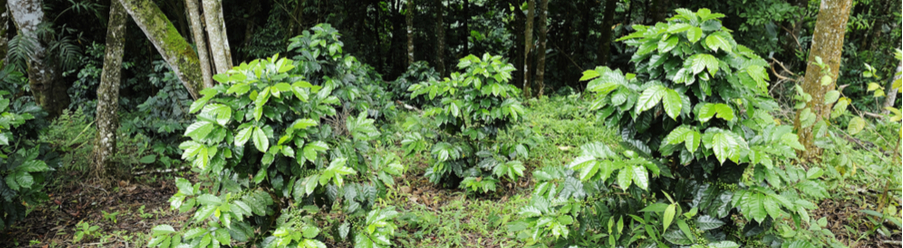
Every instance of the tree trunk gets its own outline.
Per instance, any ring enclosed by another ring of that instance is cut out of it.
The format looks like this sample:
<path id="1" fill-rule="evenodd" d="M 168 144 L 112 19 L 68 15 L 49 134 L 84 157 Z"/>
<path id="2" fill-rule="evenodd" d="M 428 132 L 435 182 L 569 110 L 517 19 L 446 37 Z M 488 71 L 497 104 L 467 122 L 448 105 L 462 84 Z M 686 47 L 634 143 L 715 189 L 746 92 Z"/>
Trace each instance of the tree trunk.
<path id="1" fill-rule="evenodd" d="M 525 99 L 529 99 L 531 94 L 530 93 L 530 68 L 533 62 L 530 60 L 531 50 L 533 43 L 532 37 L 533 33 L 533 25 L 535 2 L 534 0 L 528 0 L 528 9 L 526 22 L 525 29 L 525 42 L 524 65 L 524 81 L 523 85 L 524 97 Z"/>
<path id="2" fill-rule="evenodd" d="M 544 94 L 544 76 L 546 56 L 547 28 L 548 4 L 548 0 L 542 0 L 540 7 L 540 14 L 538 19 L 539 23 L 539 35 L 538 39 L 539 45 L 537 52 L 536 79 L 535 78 L 536 85 L 538 88 L 537 98 L 541 98 Z"/>
<path id="3" fill-rule="evenodd" d="M 444 13 L 444 5 L 441 0 L 435 0 L 437 11 L 436 31 L 437 41 L 437 46 L 436 59 L 437 63 L 436 67 L 439 73 L 440 77 L 446 76 L 446 68 L 444 60 L 445 50 L 445 36 Z"/>
<path id="4" fill-rule="evenodd" d="M 820 57 L 830 70 L 830 75 L 833 79 L 837 79 L 842 53 L 844 37 L 852 0 L 822 0 L 820 6 L 808 59 L 807 69 L 802 86 L 805 92 L 811 95 L 813 100 L 806 104 L 816 116 L 816 123 L 824 119 L 830 115 L 833 104 L 824 104 L 823 98 L 827 92 L 835 89 L 834 82 L 827 86 L 822 86 L 820 80 L 824 74 L 819 66 L 815 64 L 816 57 Z M 812 127 L 802 128 L 800 118 L 799 111 L 796 116 L 794 126 L 805 149 L 797 152 L 800 158 L 809 160 L 816 159 L 821 153 L 821 149 L 814 145 L 815 137 Z"/>
<path id="5" fill-rule="evenodd" d="M 200 63 L 199 63 L 202 74 L 202 80 L 205 87 L 214 87 L 210 65 L 210 61 L 208 56 L 205 33 L 203 30 L 203 26 L 201 22 L 197 0 L 185 0 L 188 12 L 189 12 L 189 18 L 191 25 L 191 30 L 195 41 Z"/>
<path id="6" fill-rule="evenodd" d="M 8 32 L 9 12 L 7 6 L 7 0 L 0 0 L 0 59 L 3 59 L 3 66 L 7 65 L 5 60 L 8 50 Z"/>
<path id="7" fill-rule="evenodd" d="M 119 0 L 135 22 L 142 30 L 151 42 L 166 61 L 188 91 L 192 98 L 196 99 L 199 97 L 198 93 L 203 87 L 200 65 L 197 54 L 178 32 L 169 20 L 152 0 Z"/>
<path id="8" fill-rule="evenodd" d="M 605 8 L 604 13 L 602 28 L 600 31 L 600 43 L 598 59 L 597 64 L 600 66 L 607 66 L 610 58 L 610 50 L 612 37 L 612 28 L 614 16 L 615 5 L 618 0 L 606 0 L 604 8 Z"/>
<path id="9" fill-rule="evenodd" d="M 224 73 L 232 68 L 231 54 L 226 33 L 226 30 L 223 18 L 221 0 L 202 0 L 203 2 L 204 15 L 206 22 L 207 34 L 208 34 L 211 52 L 217 74 Z"/>
<path id="10" fill-rule="evenodd" d="M 407 48 L 408 66 L 410 66 L 415 62 L 414 53 L 414 45 L 413 41 L 414 33 L 413 28 L 414 8 L 414 0 L 407 0 L 406 23 L 407 35 L 406 33 L 407 39 Z"/>
<path id="11" fill-rule="evenodd" d="M 901 73 L 903 73 L 903 61 L 897 65 L 896 73 L 895 73 L 888 85 L 887 90 L 884 106 L 885 108 L 890 107 L 894 107 L 896 101 L 897 95 L 899 92 L 899 88 L 893 87 L 893 82 L 901 79 Z M 885 109 L 884 112 L 885 114 L 890 113 L 890 111 Z"/>
<path id="12" fill-rule="evenodd" d="M 469 23 L 471 16 L 469 9 L 470 4 L 468 0 L 464 0 L 463 3 L 463 31 L 462 33 L 463 41 L 462 43 L 464 47 L 464 56 L 470 55 L 469 44 L 470 31 L 469 28 Z"/>
<path id="13" fill-rule="evenodd" d="M 23 35 L 35 43 L 33 53 L 27 62 L 27 70 L 29 82 L 29 86 L 37 104 L 41 106 L 49 115 L 52 118 L 61 114 L 63 110 L 67 108 L 69 104 L 69 97 L 67 93 L 67 88 L 65 83 L 60 81 L 61 71 L 58 65 L 51 60 L 45 58 L 52 55 L 46 53 L 46 43 L 38 38 L 36 32 L 37 26 L 44 21 L 43 4 L 41 0 L 10 0 L 7 5 L 10 11 L 16 25 L 19 30 L 19 35 Z"/>
<path id="14" fill-rule="evenodd" d="M 106 41 L 106 48 L 100 85 L 97 90 L 98 99 L 96 117 L 97 135 L 94 146 L 95 163 L 92 172 L 96 177 L 102 177 L 111 162 L 111 157 L 116 153 L 117 131 L 119 127 L 118 114 L 118 103 L 120 83 L 120 76 L 123 54 L 123 50 L 126 32 L 126 22 L 127 14 L 121 3 L 117 1 L 111 1 L 110 12 Z"/>

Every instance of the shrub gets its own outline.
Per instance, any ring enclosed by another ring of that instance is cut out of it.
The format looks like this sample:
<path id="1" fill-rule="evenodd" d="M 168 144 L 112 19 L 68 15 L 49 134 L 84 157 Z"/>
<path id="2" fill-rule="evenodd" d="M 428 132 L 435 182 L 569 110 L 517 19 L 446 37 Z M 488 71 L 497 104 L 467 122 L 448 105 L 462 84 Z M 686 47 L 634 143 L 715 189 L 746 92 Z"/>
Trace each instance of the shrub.
<path id="1" fill-rule="evenodd" d="M 440 80 L 440 75 L 424 61 L 417 61 L 408 67 L 407 71 L 395 80 L 390 88 L 392 94 L 394 99 L 405 101 L 410 105 L 419 107 L 428 106 L 434 106 L 438 105 L 438 101 L 429 101 L 426 99 L 427 95 L 420 95 L 417 97 L 411 97 L 411 92 L 407 91 L 411 86 L 420 82 L 428 82 Z"/>
<path id="2" fill-rule="evenodd" d="M 10 226 L 16 221 L 23 219 L 27 212 L 27 207 L 49 199 L 47 194 L 41 191 L 50 174 L 59 164 L 57 157 L 46 145 L 26 139 L 26 135 L 17 132 L 27 121 L 35 118 L 28 110 L 42 112 L 39 107 L 35 110 L 31 108 L 22 108 L 22 102 L 13 102 L 6 96 L 10 93 L 6 91 L 0 91 L 0 178 L 3 178 L 3 183 L 0 183 L 0 229 L 4 229 Z M 47 164 L 53 165 L 53 168 Z"/>
<path id="3" fill-rule="evenodd" d="M 507 83 L 511 78 L 511 71 L 515 70 L 513 66 L 502 61 L 502 57 L 486 54 L 481 58 L 471 55 L 461 59 L 457 67 L 465 73 L 455 73 L 441 81 L 432 81 L 411 85 L 408 90 L 412 92 L 411 99 L 423 95 L 428 95 L 430 102 L 439 98 L 439 105 L 424 110 L 423 117 L 432 119 L 423 130 L 428 132 L 427 137 L 436 137 L 439 141 L 430 149 L 434 161 L 432 167 L 427 170 L 426 175 L 432 183 L 438 183 L 452 179 L 462 179 L 460 186 L 469 190 L 486 193 L 494 190 L 499 179 L 506 176 L 512 180 L 523 175 L 524 166 L 516 157 L 526 157 L 528 150 L 524 144 L 498 143 L 496 139 L 499 133 L 518 123 L 524 114 L 523 106 L 516 98 L 519 94 L 519 89 Z M 426 142 L 420 133 L 407 136 L 403 144 L 408 151 L 422 150 L 426 148 Z M 411 130 L 421 126 L 411 125 Z"/>
<path id="4" fill-rule="evenodd" d="M 779 126 L 767 112 L 777 106 L 767 95 L 766 62 L 744 46 L 737 44 L 718 19 L 724 16 L 702 8 L 696 12 L 678 8 L 676 16 L 650 27 L 634 25 L 636 32 L 620 39 L 637 50 L 630 61 L 636 65 L 637 74 L 627 74 L 604 67 L 584 72 L 583 80 L 591 80 L 586 89 L 596 94 L 590 108 L 598 111 L 598 118 L 608 125 L 620 127 L 625 151 L 618 152 L 599 142 L 582 145 L 582 154 L 565 167 L 549 167 L 532 173 L 537 182 L 531 204 L 521 209 L 522 220 L 509 227 L 530 243 L 601 243 L 607 246 L 630 245 L 706 245 L 718 247 L 738 247 L 727 235 L 743 223 L 735 223 L 730 214 L 737 210 L 748 222 L 744 227 L 765 230 L 773 223 L 789 217 L 797 221 L 815 206 L 802 197 L 822 198 L 823 185 L 813 180 L 818 177 L 799 177 L 798 170 L 787 171 L 775 163 L 794 157 L 793 149 L 802 149 L 790 126 Z M 781 185 L 794 185 L 783 189 Z"/>
<path id="5" fill-rule="evenodd" d="M 357 116 L 350 116 L 343 126 L 348 129 L 348 137 L 337 134 L 322 121 L 336 115 L 336 106 L 342 102 L 326 88 L 303 81 L 301 75 L 291 74 L 295 61 L 276 57 L 244 63 L 224 74 L 217 75 L 213 78 L 222 83 L 202 91 L 203 96 L 191 105 L 190 112 L 197 113 L 197 120 L 186 129 L 185 135 L 192 139 L 181 144 L 183 155 L 201 175 L 202 182 L 194 184 L 185 179 L 175 179 L 179 191 L 170 199 L 172 207 L 185 211 L 196 209 L 191 223 L 179 232 L 167 224 L 155 227 L 150 247 L 182 243 L 205 247 L 232 244 L 236 241 L 266 247 L 304 246 L 323 247 L 321 229 L 312 217 L 322 208 L 328 209 L 339 205 L 348 217 L 362 218 L 386 186 L 395 182 L 390 175 L 398 175 L 405 169 L 390 156 L 379 156 L 368 164 L 362 158 L 369 139 L 379 134 L 364 112 Z M 360 180 L 378 178 L 379 183 Z"/>
<path id="6" fill-rule="evenodd" d="M 324 94 L 331 94 L 337 97 L 341 103 L 339 107 L 340 116 L 349 116 L 366 111 L 369 116 L 376 118 L 392 118 L 395 114 L 395 106 L 385 84 L 378 73 L 371 66 L 361 63 L 353 56 L 343 53 L 343 44 L 339 39 L 340 35 L 337 30 L 330 25 L 323 23 L 302 32 L 302 35 L 292 38 L 287 50 L 294 55 L 295 67 L 291 73 L 303 76 L 312 84 L 322 86 Z"/>

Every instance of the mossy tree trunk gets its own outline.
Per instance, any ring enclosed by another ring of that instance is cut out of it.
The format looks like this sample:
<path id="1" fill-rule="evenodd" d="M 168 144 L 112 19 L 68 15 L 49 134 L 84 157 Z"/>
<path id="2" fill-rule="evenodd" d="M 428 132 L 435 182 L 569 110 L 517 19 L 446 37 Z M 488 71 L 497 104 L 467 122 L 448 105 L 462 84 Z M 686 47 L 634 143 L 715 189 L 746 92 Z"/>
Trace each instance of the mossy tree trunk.
<path id="1" fill-rule="evenodd" d="M 893 87 L 893 83 L 901 78 L 903 71 L 903 61 L 897 65 L 896 71 L 887 86 L 887 89 L 885 101 L 883 105 L 885 107 L 895 107 L 894 105 L 896 101 L 897 97 L 899 93 L 899 88 Z M 890 113 L 890 111 L 885 109 L 883 113 Z"/>
<path id="2" fill-rule="evenodd" d="M 531 75 L 530 68 L 532 65 L 532 61 L 530 60 L 531 50 L 533 46 L 533 25 L 535 4 L 535 0 L 527 0 L 528 4 L 528 10 L 526 20 L 525 28 L 525 32 L 524 67 L 524 81 L 523 86 L 524 96 L 525 100 L 530 98 L 530 87 L 531 89 L 530 81 Z"/>
<path id="3" fill-rule="evenodd" d="M 5 60 L 8 50 L 8 32 L 9 12 L 7 6 L 7 0 L 0 0 L 0 59 L 3 59 L 3 66 L 7 65 Z"/>
<path id="4" fill-rule="evenodd" d="M 105 55 L 100 85 L 97 90 L 98 99 L 96 117 L 97 134 L 94 145 L 95 164 L 92 173 L 98 177 L 102 177 L 111 162 L 111 157 L 116 153 L 117 132 L 119 125 L 118 105 L 121 69 L 125 42 L 127 13 L 120 2 L 112 0 L 110 8 L 109 22 L 107 31 Z"/>
<path id="5" fill-rule="evenodd" d="M 544 93 L 544 76 L 546 56 L 547 25 L 548 7 L 548 0 L 542 0 L 539 10 L 540 12 L 538 19 L 539 23 L 539 33 L 538 40 L 539 44 L 536 55 L 537 56 L 536 75 L 535 81 L 537 89 L 537 97 L 541 98 Z"/>
<path id="6" fill-rule="evenodd" d="M 58 64 L 55 63 L 47 57 L 52 55 L 46 53 L 46 42 L 39 40 L 36 31 L 39 24 L 44 21 L 43 4 L 42 0 L 9 0 L 7 6 L 19 31 L 18 35 L 23 35 L 34 42 L 34 50 L 27 62 L 27 71 L 29 82 L 29 86 L 37 104 L 41 106 L 52 118 L 61 114 L 64 109 L 68 108 L 70 98 L 67 93 L 67 85 L 59 79 L 61 78 L 61 71 Z"/>
<path id="7" fill-rule="evenodd" d="M 197 0 L 185 0 L 191 26 L 191 31 L 194 38 L 197 52 L 199 56 L 200 63 L 199 63 L 203 79 L 204 87 L 213 87 L 212 72 L 211 73 L 210 63 L 207 46 L 206 37 L 200 16 L 200 13 Z"/>
<path id="8" fill-rule="evenodd" d="M 823 100 L 826 93 L 835 89 L 835 82 L 823 87 L 820 81 L 824 74 L 821 67 L 815 63 L 816 57 L 820 57 L 830 71 L 830 77 L 837 80 L 842 52 L 845 33 L 852 3 L 852 0 L 822 0 L 820 5 L 808 59 L 806 72 L 802 87 L 804 91 L 812 96 L 812 100 L 806 104 L 816 116 L 816 123 L 825 119 L 830 115 L 833 104 L 825 104 Z M 800 115 L 802 111 L 798 111 L 794 122 L 794 126 L 805 149 L 798 152 L 799 158 L 810 160 L 817 159 L 821 154 L 821 149 L 814 144 L 816 134 L 812 127 L 802 128 Z"/>
<path id="9" fill-rule="evenodd" d="M 142 30 L 157 50 L 163 57 L 194 99 L 199 97 L 198 92 L 203 89 L 202 76 L 198 56 L 185 39 L 181 36 L 173 25 L 156 4 L 151 0 L 119 0 L 135 22 Z"/>
<path id="10" fill-rule="evenodd" d="M 212 56 L 217 74 L 224 73 L 232 68 L 231 53 L 226 32 L 226 29 L 223 17 L 221 0 L 202 0 L 207 31 Z"/>
<path id="11" fill-rule="evenodd" d="M 612 28 L 614 16 L 615 5 L 619 0 L 605 0 L 603 23 L 600 32 L 599 53 L 597 57 L 598 59 L 597 64 L 600 66 L 607 66 L 609 61 L 610 55 L 610 51 L 612 36 Z"/>
<path id="12" fill-rule="evenodd" d="M 414 54 L 414 45 L 413 41 L 414 33 L 413 27 L 414 9 L 415 9 L 414 0 L 407 0 L 406 20 L 407 42 L 407 52 L 408 66 L 412 65 L 415 61 Z"/>

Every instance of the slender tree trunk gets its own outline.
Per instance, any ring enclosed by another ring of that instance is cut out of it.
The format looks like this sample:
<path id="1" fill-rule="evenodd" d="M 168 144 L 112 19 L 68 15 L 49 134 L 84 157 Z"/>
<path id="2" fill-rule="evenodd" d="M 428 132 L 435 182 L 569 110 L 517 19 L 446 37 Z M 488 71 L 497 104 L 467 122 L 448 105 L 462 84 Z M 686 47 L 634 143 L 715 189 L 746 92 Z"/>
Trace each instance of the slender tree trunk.
<path id="1" fill-rule="evenodd" d="M 446 68 L 444 59 L 445 51 L 445 35 L 444 12 L 444 5 L 441 0 L 435 0 L 437 11 L 436 31 L 437 41 L 437 49 L 436 56 L 437 64 L 436 66 L 440 76 L 441 77 L 446 75 Z"/>
<path id="2" fill-rule="evenodd" d="M 203 2 L 204 15 L 206 22 L 207 32 L 211 49 L 211 52 L 217 74 L 225 72 L 232 68 L 231 54 L 226 33 L 225 23 L 223 18 L 221 0 L 202 0 Z"/>
<path id="3" fill-rule="evenodd" d="M 525 99 L 529 99 L 531 94 L 530 92 L 531 88 L 530 81 L 531 76 L 530 68 L 533 62 L 530 60 L 531 50 L 533 46 L 533 25 L 535 4 L 534 0 L 528 0 L 528 9 L 525 30 L 524 70 L 524 81 L 523 85 L 524 97 Z"/>
<path id="4" fill-rule="evenodd" d="M 169 20 L 152 0 L 119 0 L 135 22 L 142 30 L 151 42 L 166 61 L 188 91 L 192 98 L 196 99 L 199 97 L 198 92 L 203 89 L 202 77 L 198 56 L 192 48 L 178 32 Z"/>
<path id="5" fill-rule="evenodd" d="M 896 72 L 892 78 L 892 79 L 888 84 L 886 96 L 885 101 L 883 105 L 885 107 L 894 107 L 895 101 L 896 103 L 897 94 L 899 94 L 899 88 L 893 87 L 893 82 L 900 80 L 903 72 L 903 61 L 897 65 Z M 884 111 L 885 115 L 891 111 L 885 109 Z"/>
<path id="6" fill-rule="evenodd" d="M 98 99 L 96 117 L 97 135 L 94 146 L 95 164 L 92 173 L 98 177 L 104 176 L 106 168 L 110 165 L 112 156 L 116 153 L 117 131 L 119 127 L 118 114 L 118 105 L 120 82 L 120 76 L 126 30 L 127 13 L 119 1 L 111 1 L 110 12 L 106 41 L 106 48 L 100 85 L 97 90 Z"/>
<path id="7" fill-rule="evenodd" d="M 27 71 L 29 82 L 29 86 L 37 104 L 41 106 L 44 110 L 48 112 L 51 118 L 59 115 L 62 111 L 68 107 L 70 98 L 67 93 L 67 88 L 65 83 L 60 81 L 61 73 L 60 66 L 47 57 L 54 56 L 46 53 L 46 43 L 38 38 L 36 33 L 37 25 L 44 21 L 43 4 L 42 0 L 10 0 L 7 5 L 10 11 L 16 25 L 19 30 L 19 35 L 23 35 L 35 43 L 33 54 L 27 61 L 28 66 Z"/>
<path id="8" fill-rule="evenodd" d="M 820 57 L 830 70 L 830 76 L 836 80 L 840 66 L 844 37 L 852 0 L 822 0 L 820 6 L 808 59 L 807 69 L 802 86 L 805 92 L 811 95 L 813 100 L 806 104 L 816 116 L 816 122 L 826 119 L 831 113 L 832 104 L 824 104 L 824 96 L 827 92 L 835 89 L 834 82 L 826 86 L 821 85 L 820 80 L 824 75 L 821 68 L 815 64 L 816 57 Z M 799 157 L 810 160 L 817 159 L 821 153 L 821 149 L 814 145 L 815 135 L 811 127 L 801 128 L 800 111 L 796 115 L 794 126 L 805 149 L 798 152 Z"/>
<path id="9" fill-rule="evenodd" d="M 525 19 L 528 17 L 520 9 L 521 4 L 520 0 L 509 0 L 509 5 L 514 7 L 514 11 L 511 12 L 514 16 L 514 21 L 511 25 L 513 30 L 512 34 L 524 34 Z M 514 58 L 514 68 L 524 68 L 524 35 L 514 35 L 514 46 L 510 52 Z M 524 73 L 513 73 L 512 78 L 512 82 L 519 83 L 524 81 Z"/>
<path id="10" fill-rule="evenodd" d="M 462 34 L 463 40 L 462 44 L 464 45 L 464 55 L 470 55 L 469 44 L 470 31 L 469 28 L 469 23 L 471 16 L 469 9 L 470 4 L 468 0 L 463 0 L 463 30 Z"/>
<path id="11" fill-rule="evenodd" d="M 8 51 L 8 34 L 9 12 L 7 6 L 7 0 L 0 0 L 0 59 L 4 60 L 2 63 L 5 67 L 6 63 L 5 59 Z"/>
<path id="12" fill-rule="evenodd" d="M 210 61 L 208 56 L 205 33 L 203 30 L 203 26 L 201 22 L 197 0 L 185 0 L 190 20 L 192 33 L 195 41 L 200 63 L 199 63 L 202 74 L 203 83 L 205 87 L 214 87 L 210 65 Z"/>
<path id="13" fill-rule="evenodd" d="M 539 36 L 538 38 L 539 46 L 537 50 L 537 56 L 536 77 L 535 81 L 538 88 L 537 98 L 541 98 L 544 94 L 544 76 L 546 56 L 547 28 L 548 4 L 548 0 L 542 0 L 540 7 L 540 14 L 538 19 L 539 23 Z"/>
<path id="14" fill-rule="evenodd" d="M 616 4 L 618 0 L 605 0 L 604 13 L 602 28 L 600 31 L 600 43 L 598 59 L 597 64 L 601 66 L 607 66 L 610 58 L 610 50 L 612 37 L 612 28 L 614 17 L 615 4 Z"/>
<path id="15" fill-rule="evenodd" d="M 413 26 L 414 11 L 415 7 L 414 4 L 414 0 L 407 0 L 406 22 L 407 36 L 407 48 L 408 66 L 410 66 L 415 62 L 414 53 L 414 46 L 413 39 L 414 35 Z"/>

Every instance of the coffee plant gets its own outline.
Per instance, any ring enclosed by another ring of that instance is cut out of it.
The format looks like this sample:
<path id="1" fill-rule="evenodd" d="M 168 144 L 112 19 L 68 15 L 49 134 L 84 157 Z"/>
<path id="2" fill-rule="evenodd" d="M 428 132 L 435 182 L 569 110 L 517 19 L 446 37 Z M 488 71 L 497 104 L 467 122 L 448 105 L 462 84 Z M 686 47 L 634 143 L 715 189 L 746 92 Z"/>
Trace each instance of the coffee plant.
<path id="1" fill-rule="evenodd" d="M 323 86 L 323 95 L 332 94 L 340 100 L 339 113 L 341 117 L 355 114 L 359 112 L 368 112 L 369 116 L 376 118 L 391 117 L 395 115 L 395 106 L 385 84 L 378 73 L 370 66 L 359 62 L 357 58 L 343 53 L 343 44 L 339 39 L 340 35 L 337 30 L 330 25 L 324 23 L 315 26 L 309 30 L 303 31 L 302 35 L 292 38 L 287 50 L 294 55 L 295 67 L 292 73 L 304 76 L 311 84 Z"/>
<path id="2" fill-rule="evenodd" d="M 587 90 L 596 94 L 589 109 L 597 111 L 598 119 L 607 125 L 620 127 L 623 151 L 618 152 L 599 142 L 582 145 L 582 154 L 565 167 L 553 167 L 532 172 L 537 182 L 531 204 L 522 208 L 520 214 L 523 220 L 512 223 L 508 228 L 529 243 L 537 245 L 563 244 L 648 247 L 674 245 L 702 247 L 738 247 L 734 235 L 741 227 L 746 235 L 755 235 L 771 228 L 773 223 L 792 219 L 799 228 L 801 220 L 808 221 L 807 211 L 817 206 L 808 200 L 826 197 L 823 183 L 811 180 L 821 175 L 811 170 L 800 175 L 799 169 L 785 170 L 781 162 L 795 158 L 794 149 L 803 149 L 790 126 L 778 125 L 768 111 L 776 109 L 776 103 L 767 96 L 768 77 L 765 61 L 749 49 L 736 43 L 727 29 L 723 28 L 719 19 L 724 16 L 702 8 L 695 12 L 679 8 L 667 22 L 650 26 L 634 25 L 635 32 L 618 40 L 637 50 L 630 61 L 636 66 L 636 75 L 602 67 L 584 72 L 583 80 L 590 80 Z M 743 216 L 740 223 L 730 216 L 736 212 Z M 762 239 L 775 240 L 774 234 Z"/>
<path id="3" fill-rule="evenodd" d="M 20 101 L 12 101 L 8 98 L 9 92 L 0 90 L 0 178 L 4 179 L 0 186 L 0 225 L 0 229 L 5 229 L 13 225 L 17 221 L 25 218 L 28 207 L 49 199 L 47 194 L 41 191 L 45 183 L 50 176 L 49 172 L 59 167 L 59 161 L 55 153 L 51 152 L 46 144 L 41 144 L 24 138 L 28 135 L 22 130 L 27 121 L 35 119 L 33 114 L 46 115 L 41 109 L 30 102 L 26 104 Z"/>
<path id="4" fill-rule="evenodd" d="M 438 81 L 440 79 L 440 75 L 431 67 L 424 61 L 417 61 L 408 67 L 406 72 L 395 80 L 390 88 L 394 99 L 405 101 L 412 106 L 421 107 L 428 105 L 434 106 L 439 104 L 437 101 L 428 101 L 426 95 L 420 95 L 414 98 L 410 97 L 412 93 L 406 90 L 413 85 L 422 82 Z"/>
<path id="5" fill-rule="evenodd" d="M 413 93 L 409 96 L 413 99 L 426 94 L 430 101 L 439 99 L 439 105 L 425 109 L 423 113 L 424 120 L 411 121 L 415 125 L 409 125 L 409 129 L 420 127 L 428 132 L 427 137 L 435 137 L 439 140 L 430 149 L 434 164 L 427 170 L 426 175 L 432 183 L 460 181 L 460 187 L 470 191 L 487 193 L 495 190 L 500 179 L 506 177 L 513 181 L 522 176 L 525 167 L 517 158 L 526 158 L 529 148 L 523 144 L 495 142 L 499 133 L 520 122 L 524 113 L 523 107 L 517 99 L 519 89 L 508 83 L 515 68 L 511 65 L 502 61 L 502 57 L 485 54 L 482 58 L 472 55 L 462 58 L 457 66 L 463 73 L 453 72 L 450 77 L 440 81 L 433 80 L 412 85 L 407 89 Z M 426 150 L 424 137 L 418 133 L 406 137 L 402 143 L 406 150 L 413 151 Z M 428 120 L 428 124 L 421 124 Z"/>
<path id="6" fill-rule="evenodd" d="M 172 207 L 184 211 L 195 210 L 192 220 L 179 232 L 167 224 L 155 227 L 150 247 L 166 247 L 179 244 L 189 244 L 193 247 L 213 247 L 243 243 L 266 247 L 325 247 L 316 213 L 340 206 L 347 216 L 341 238 L 348 238 L 349 219 L 363 218 L 378 197 L 385 193 L 385 187 L 394 183 L 393 175 L 400 175 L 404 169 L 395 157 L 373 155 L 374 159 L 367 163 L 365 154 L 368 139 L 378 135 L 372 119 L 366 119 L 366 111 L 349 118 L 338 126 L 347 129 L 347 134 L 337 133 L 324 121 L 337 115 L 336 106 L 342 103 L 328 88 L 304 81 L 303 76 L 291 73 L 298 62 L 277 57 L 244 63 L 226 73 L 213 76 L 220 84 L 202 91 L 203 96 L 191 105 L 189 111 L 196 114 L 197 120 L 186 128 L 185 135 L 191 139 L 182 143 L 183 156 L 200 175 L 201 182 L 194 184 L 185 179 L 175 179 L 179 190 L 170 200 Z M 366 234 L 354 233 L 355 240 Z M 374 236 L 374 230 L 365 235 Z"/>

